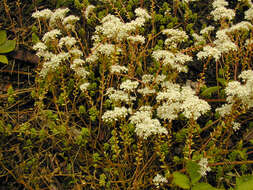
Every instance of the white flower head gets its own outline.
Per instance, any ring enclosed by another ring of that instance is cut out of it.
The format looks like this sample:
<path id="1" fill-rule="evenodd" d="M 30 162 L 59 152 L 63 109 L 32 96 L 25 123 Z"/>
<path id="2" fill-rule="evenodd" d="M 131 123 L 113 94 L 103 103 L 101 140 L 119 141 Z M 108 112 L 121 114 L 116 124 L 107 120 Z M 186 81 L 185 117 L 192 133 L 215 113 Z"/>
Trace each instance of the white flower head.
<path id="1" fill-rule="evenodd" d="M 212 168 L 208 167 L 208 162 L 207 158 L 203 158 L 199 161 L 198 165 L 199 163 L 200 168 L 199 173 L 202 175 L 200 176 L 205 176 L 208 174 L 206 173 L 212 170 L 210 169 Z"/>
<path id="2" fill-rule="evenodd" d="M 69 16 L 64 18 L 62 23 L 64 24 L 62 25 L 72 24 L 76 23 L 79 19 L 79 17 L 72 15 Z"/>
<path id="3" fill-rule="evenodd" d="M 224 0 L 215 0 L 212 4 L 213 8 L 223 7 L 228 5 L 228 2 Z"/>
<path id="4" fill-rule="evenodd" d="M 253 20 L 253 6 L 251 7 L 246 11 L 245 11 L 244 15 L 245 13 L 245 19 L 251 21 Z"/>
<path id="5" fill-rule="evenodd" d="M 61 35 L 61 31 L 57 29 L 55 29 L 50 31 L 46 33 L 45 33 L 42 39 L 43 42 L 48 42 L 52 40 L 54 40 L 59 36 Z"/>
<path id="6" fill-rule="evenodd" d="M 157 174 L 153 179 L 153 183 L 155 184 L 156 188 L 159 188 L 162 183 L 168 183 L 168 180 L 166 178 L 159 174 Z"/>
<path id="7" fill-rule="evenodd" d="M 32 15 L 33 18 L 44 19 L 49 19 L 53 13 L 52 11 L 48 9 L 44 9 L 44 10 L 34 12 Z"/>
<path id="8" fill-rule="evenodd" d="M 150 117 L 146 117 L 142 122 L 136 124 L 135 133 L 136 131 L 137 136 L 143 138 L 143 139 L 147 139 L 149 136 L 159 134 L 168 134 L 168 130 L 167 132 L 166 128 L 162 127 L 158 119 L 151 119 Z"/>
<path id="9" fill-rule="evenodd" d="M 88 84 L 87 82 L 80 85 L 80 90 L 84 92 L 85 91 L 87 91 L 87 87 L 89 86 L 89 82 Z"/>
<path id="10" fill-rule="evenodd" d="M 166 29 L 162 31 L 162 33 L 167 35 L 168 37 L 165 41 L 165 45 L 171 46 L 170 45 L 172 44 L 173 46 L 173 43 L 177 43 L 186 41 L 188 38 L 188 36 L 185 31 L 180 30 L 176 29 Z"/>
<path id="11" fill-rule="evenodd" d="M 121 89 L 125 90 L 126 91 L 132 91 L 138 87 L 139 83 L 138 81 L 132 81 L 128 79 L 127 80 L 121 83 L 120 88 Z"/>
<path id="12" fill-rule="evenodd" d="M 221 53 L 216 47 L 212 47 L 208 45 L 206 46 L 204 46 L 203 50 L 197 53 L 197 57 L 199 60 L 204 58 L 213 57 L 216 61 L 220 59 L 221 55 Z"/>
<path id="13" fill-rule="evenodd" d="M 85 17 L 87 20 L 90 14 L 93 10 L 95 7 L 94 5 L 88 5 L 86 9 L 85 10 Z"/>
<path id="14" fill-rule="evenodd" d="M 51 16 L 49 22 L 50 26 L 55 26 L 59 20 L 62 21 L 65 17 L 65 16 L 69 10 L 68 8 L 59 8 L 55 10 Z"/>
<path id="15" fill-rule="evenodd" d="M 137 43 L 144 44 L 145 42 L 145 37 L 140 35 L 135 35 L 137 36 L 130 36 L 126 38 L 131 41 L 133 43 Z"/>
<path id="16" fill-rule="evenodd" d="M 34 50 L 39 51 L 43 51 L 47 49 L 47 47 L 44 43 L 40 42 L 37 42 L 33 47 Z"/>
<path id="17" fill-rule="evenodd" d="M 210 26 L 206 27 L 200 31 L 200 34 L 207 34 L 214 30 L 215 28 L 213 26 Z"/>
<path id="18" fill-rule="evenodd" d="M 110 70 L 112 74 L 123 73 L 127 73 L 128 72 L 128 68 L 127 68 L 124 66 L 116 65 L 112 65 L 110 68 Z"/>
<path id="19" fill-rule="evenodd" d="M 62 37 L 59 41 L 58 45 L 61 49 L 62 48 L 64 44 L 67 48 L 70 48 L 75 45 L 77 41 L 75 41 L 77 40 L 73 37 L 65 36 L 67 37 Z"/>
<path id="20" fill-rule="evenodd" d="M 235 14 L 234 10 L 225 8 L 226 7 L 219 7 L 217 8 L 211 12 L 211 15 L 213 15 L 215 21 L 218 21 L 224 19 L 232 20 L 235 16 Z"/>
<path id="21" fill-rule="evenodd" d="M 232 127 L 234 131 L 238 131 L 241 127 L 241 124 L 237 122 L 232 122 Z"/>
<path id="22" fill-rule="evenodd" d="M 146 10 L 141 8 L 137 8 L 136 10 L 135 8 L 135 12 L 136 16 L 145 18 L 146 19 L 151 19 L 151 17 L 147 12 Z"/>
<path id="23" fill-rule="evenodd" d="M 104 113 L 102 117 L 102 120 L 106 122 L 110 122 L 117 121 L 120 119 L 121 119 L 125 118 L 128 114 L 128 109 L 124 107 L 115 107 L 114 110 L 109 110 Z"/>
<path id="24" fill-rule="evenodd" d="M 78 57 L 79 57 L 83 56 L 83 52 L 76 48 L 74 48 L 69 51 L 71 55 Z"/>

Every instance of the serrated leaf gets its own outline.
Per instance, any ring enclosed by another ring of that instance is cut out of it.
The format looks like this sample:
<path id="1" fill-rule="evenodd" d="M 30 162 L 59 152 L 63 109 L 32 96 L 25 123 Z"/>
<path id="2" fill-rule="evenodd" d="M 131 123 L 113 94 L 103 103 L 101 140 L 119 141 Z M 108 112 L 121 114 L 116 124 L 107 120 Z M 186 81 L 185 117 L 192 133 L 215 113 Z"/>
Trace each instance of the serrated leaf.
<path id="1" fill-rule="evenodd" d="M 0 62 L 6 64 L 8 64 L 8 60 L 6 56 L 4 55 L 0 55 Z"/>
<path id="2" fill-rule="evenodd" d="M 173 183 L 178 186 L 184 189 L 190 189 L 190 182 L 189 178 L 185 175 L 179 172 L 174 172 L 173 175 Z"/>
<path id="3" fill-rule="evenodd" d="M 236 186 L 235 190 L 253 190 L 253 176 L 241 176 L 241 177 L 236 179 Z"/>
<path id="4" fill-rule="evenodd" d="M 14 50 L 16 45 L 16 41 L 14 40 L 7 40 L 6 42 L 0 45 L 0 53 L 6 53 L 10 52 Z"/>
<path id="5" fill-rule="evenodd" d="M 192 184 L 194 184 L 198 182 L 201 178 L 201 174 L 199 172 L 200 168 L 199 164 L 191 160 L 189 160 L 186 165 L 186 169 L 188 174 L 189 174 Z"/>
<path id="6" fill-rule="evenodd" d="M 205 89 L 200 95 L 206 97 L 210 97 L 213 93 L 218 91 L 221 87 L 219 86 L 213 86 L 215 87 L 210 87 Z"/>
<path id="7" fill-rule="evenodd" d="M 193 186 L 192 190 L 216 190 L 218 189 L 213 187 L 209 184 L 205 183 L 201 182 L 203 183 L 199 183 L 194 186 Z"/>
<path id="8" fill-rule="evenodd" d="M 4 43 L 7 39 L 7 34 L 5 30 L 0 30 L 0 45 Z"/>

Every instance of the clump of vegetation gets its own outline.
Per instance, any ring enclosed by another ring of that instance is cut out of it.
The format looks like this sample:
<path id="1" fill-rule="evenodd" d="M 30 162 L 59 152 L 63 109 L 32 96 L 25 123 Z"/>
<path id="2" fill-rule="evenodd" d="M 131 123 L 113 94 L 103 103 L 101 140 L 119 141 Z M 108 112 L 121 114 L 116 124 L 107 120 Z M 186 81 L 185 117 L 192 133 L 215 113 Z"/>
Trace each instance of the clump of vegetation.
<path id="1" fill-rule="evenodd" d="M 165 1 L 144 0 L 116 1 L 112 0 L 90 1 L 55 1 L 55 9 L 46 8 L 34 11 L 30 16 L 35 20 L 29 44 L 41 60 L 36 70 L 35 84 L 30 97 L 33 101 L 32 115 L 21 121 L 10 120 L 7 110 L 15 106 L 17 93 L 10 87 L 7 93 L 8 98 L 1 108 L 0 132 L 2 136 L 0 148 L 1 181 L 8 181 L 8 189 L 18 185 L 26 189 L 182 189 L 233 189 L 237 190 L 252 189 L 253 180 L 252 171 L 252 123 L 251 118 L 253 82 L 252 60 L 252 16 L 253 4 L 246 0 L 230 4 L 224 0 L 214 0 L 208 8 L 208 16 L 196 7 L 204 7 L 205 3 L 196 1 L 181 1 L 177 0 Z M 79 11 L 79 15 L 73 15 L 72 9 Z"/>

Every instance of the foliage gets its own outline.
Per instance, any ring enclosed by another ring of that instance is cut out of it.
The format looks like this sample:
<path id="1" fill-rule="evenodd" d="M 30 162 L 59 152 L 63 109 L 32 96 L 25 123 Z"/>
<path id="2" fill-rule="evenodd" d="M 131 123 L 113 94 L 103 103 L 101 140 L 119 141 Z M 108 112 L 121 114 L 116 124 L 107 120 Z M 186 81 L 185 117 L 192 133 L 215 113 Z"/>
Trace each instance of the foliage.
<path id="1" fill-rule="evenodd" d="M 1 30 L 0 33 L 0 54 L 8 53 L 14 50 L 16 45 L 16 41 L 14 40 L 7 40 L 7 35 L 5 30 Z M 7 64 L 8 64 L 8 60 L 6 56 L 7 55 L 0 55 L 0 62 Z"/>
<path id="2" fill-rule="evenodd" d="M 31 95 L 26 97 L 31 100 L 30 105 L 20 106 L 19 92 L 10 85 L 6 94 L 0 95 L 3 101 L 0 106 L 1 119 L 0 124 L 0 155 L 1 181 L 11 190 L 16 186 L 25 189 L 190 189 L 194 190 L 237 189 L 250 189 L 252 185 L 252 111 L 253 104 L 252 38 L 253 26 L 250 12 L 253 6 L 249 1 L 230 2 L 215 0 L 207 6 L 205 2 L 172 0 L 168 1 L 138 0 L 119 1 L 109 0 L 92 1 L 82 0 L 66 0 L 42 1 L 38 0 L 27 6 L 33 11 L 28 13 L 30 31 L 19 39 L 21 29 L 17 31 L 15 38 L 33 49 L 40 60 L 37 66 L 34 84 Z M 6 33 L 3 29 L 0 33 L 0 53 L 7 53 L 15 48 L 15 41 L 7 40 Z M 10 9 L 15 7 L 12 3 L 5 0 L 2 5 L 12 27 L 16 27 Z M 20 11 L 19 20 L 21 26 L 21 5 L 16 7 Z M 20 113 L 27 117 L 20 119 Z M 48 9 L 40 9 L 48 4 Z M 4 28 L 9 23 L 5 19 Z M 224 11 L 220 16 L 218 10 Z"/>

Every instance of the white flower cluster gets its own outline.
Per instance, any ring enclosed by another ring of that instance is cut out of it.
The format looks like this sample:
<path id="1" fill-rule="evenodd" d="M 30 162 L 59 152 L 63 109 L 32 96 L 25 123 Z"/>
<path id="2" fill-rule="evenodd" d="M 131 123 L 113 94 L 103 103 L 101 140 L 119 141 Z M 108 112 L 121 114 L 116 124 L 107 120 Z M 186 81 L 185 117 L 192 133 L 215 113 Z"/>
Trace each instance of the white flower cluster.
<path id="1" fill-rule="evenodd" d="M 33 18 L 42 19 L 46 19 L 46 20 L 50 18 L 52 16 L 53 12 L 52 11 L 48 9 L 44 9 L 44 10 L 34 12 L 32 15 Z"/>
<path id="2" fill-rule="evenodd" d="M 121 89 L 122 89 L 128 92 L 132 92 L 133 91 L 138 87 L 139 83 L 138 81 L 130 81 L 128 78 L 127 80 L 121 83 L 120 88 Z"/>
<path id="3" fill-rule="evenodd" d="M 88 19 L 88 18 L 90 14 L 93 10 L 95 7 L 94 5 L 88 5 L 85 10 L 85 13 L 84 14 L 86 19 Z"/>
<path id="4" fill-rule="evenodd" d="M 157 111 L 157 113 L 158 117 L 164 120 L 168 120 L 171 121 L 177 118 L 178 114 L 182 112 L 186 118 L 191 119 L 197 120 L 202 114 L 204 114 L 211 109 L 210 105 L 205 101 L 200 99 L 196 96 L 195 97 L 195 92 L 188 86 L 181 87 L 177 84 L 171 83 L 165 83 L 164 86 L 166 86 L 165 90 L 161 92 L 159 92 L 156 98 L 157 102 L 162 102 L 162 105 L 158 106 Z"/>
<path id="5" fill-rule="evenodd" d="M 250 22 L 244 21 L 242 21 L 232 26 L 228 29 L 228 32 L 233 33 L 235 33 L 239 31 L 247 31 L 252 30 L 253 26 Z"/>
<path id="6" fill-rule="evenodd" d="M 144 44 L 145 42 L 145 37 L 140 35 L 135 35 L 137 36 L 130 36 L 126 38 L 133 43 L 137 43 Z"/>
<path id="7" fill-rule="evenodd" d="M 172 51 L 168 50 L 157 50 L 152 53 L 152 57 L 158 62 L 162 62 L 164 66 L 170 65 L 171 69 L 175 70 L 179 72 L 187 72 L 188 70 L 186 66 L 185 65 L 186 62 L 192 61 L 192 57 L 188 55 L 182 53 L 175 50 L 176 49 L 178 44 L 187 40 L 188 38 L 187 34 L 183 31 L 176 29 L 166 29 L 161 32 L 169 37 L 165 40 L 165 44 L 169 49 L 173 49 Z"/>
<path id="8" fill-rule="evenodd" d="M 204 35 L 202 34 L 207 34 L 214 30 L 215 28 L 213 26 L 209 26 L 207 27 L 206 27 L 200 31 L 200 34 Z"/>
<path id="9" fill-rule="evenodd" d="M 115 107 L 114 110 L 108 110 L 103 114 L 102 119 L 103 121 L 108 122 L 119 121 L 117 120 L 122 119 L 125 118 L 128 114 L 128 109 L 124 107 Z"/>
<path id="10" fill-rule="evenodd" d="M 239 83 L 241 82 L 235 81 L 229 82 L 228 85 L 225 89 L 225 91 L 228 97 L 227 96 L 227 101 L 228 103 L 223 105 L 222 107 L 216 109 L 217 112 L 223 117 L 232 113 L 232 107 L 235 102 L 239 100 L 241 102 L 245 109 L 249 109 L 249 108 L 253 107 L 253 71 L 251 70 L 246 70 L 248 71 L 244 71 L 239 75 L 239 79 L 240 77 L 244 83 L 244 84 Z"/>
<path id="11" fill-rule="evenodd" d="M 206 40 L 205 39 L 202 35 L 198 35 L 197 33 L 193 33 L 192 36 L 194 39 L 194 45 L 197 46 L 201 44 L 206 44 Z"/>
<path id="12" fill-rule="evenodd" d="M 102 44 L 98 44 L 92 48 L 91 47 L 92 54 L 90 55 L 86 58 L 86 62 L 91 63 L 93 63 L 99 59 L 99 55 L 105 55 L 109 57 L 110 56 L 114 54 L 116 54 L 122 51 L 121 50 L 121 49 L 115 45 L 113 44 L 106 43 Z"/>
<path id="13" fill-rule="evenodd" d="M 166 29 L 162 31 L 162 33 L 167 35 L 168 37 L 165 41 L 165 45 L 170 47 L 171 48 L 176 48 L 177 44 L 185 41 L 188 39 L 188 36 L 185 31 L 183 31 L 176 29 Z"/>
<path id="14" fill-rule="evenodd" d="M 246 0 L 248 5 L 249 5 L 249 9 L 246 11 L 245 11 L 244 15 L 245 13 L 245 19 L 251 21 L 253 20 L 253 2 L 252 4 L 251 0 Z"/>
<path id="15" fill-rule="evenodd" d="M 153 119 L 151 118 L 152 114 L 151 110 L 147 109 L 148 108 L 145 108 L 141 109 L 135 113 L 130 117 L 130 123 L 134 124 L 136 128 L 135 127 L 135 131 L 138 137 L 145 139 L 147 139 L 149 136 L 157 134 L 168 134 L 168 130 L 167 132 L 166 128 L 162 127 L 158 119 Z M 145 111 L 140 111 L 143 110 Z"/>
<path id="16" fill-rule="evenodd" d="M 142 76 L 142 82 L 144 85 L 144 87 L 138 89 L 137 91 L 144 96 L 151 95 L 156 93 L 156 90 L 151 86 L 154 84 L 161 84 L 161 82 L 163 82 L 166 78 L 166 76 L 164 75 L 157 75 L 155 78 L 154 76 L 149 74 L 146 74 Z"/>
<path id="17" fill-rule="evenodd" d="M 102 22 L 101 20 L 102 25 L 96 27 L 96 29 L 95 33 L 92 37 L 93 41 L 94 41 L 93 46 L 91 49 L 91 56 L 90 54 L 88 58 L 86 58 L 86 62 L 93 63 L 98 60 L 99 54 L 103 54 L 107 56 L 109 56 L 113 54 L 113 53 L 118 54 L 121 50 L 121 49 L 115 45 L 111 44 L 101 44 L 102 40 L 100 39 L 106 39 L 111 42 L 109 43 L 115 42 L 116 44 L 121 42 L 124 40 L 128 40 L 133 43 L 138 43 L 142 44 L 145 43 L 145 37 L 144 37 L 140 35 L 132 35 L 133 32 L 139 28 L 143 26 L 146 21 L 151 18 L 147 12 L 147 11 L 141 8 L 137 8 L 135 11 L 137 18 L 127 23 L 122 22 L 119 18 L 113 15 L 109 14 L 102 19 Z"/>
<path id="18" fill-rule="evenodd" d="M 158 188 L 159 188 L 161 184 L 166 183 L 168 183 L 168 180 L 166 178 L 159 174 L 158 174 L 153 178 L 153 182 L 157 189 Z"/>
<path id="19" fill-rule="evenodd" d="M 155 60 L 159 62 L 160 60 L 166 67 L 166 65 L 170 65 L 172 69 L 173 69 L 179 72 L 187 72 L 188 70 L 186 66 L 184 64 L 187 62 L 192 61 L 192 57 L 191 56 L 178 52 L 180 53 L 172 53 L 171 51 L 167 50 L 157 50 L 153 52 L 152 55 Z"/>
<path id="20" fill-rule="evenodd" d="M 109 88 L 106 93 L 107 96 L 108 94 L 109 99 L 115 103 L 119 103 L 124 102 L 128 104 L 132 103 L 135 99 L 136 101 L 136 98 L 132 96 L 129 95 L 129 94 L 122 90 L 116 90 L 113 88 Z"/>
<path id="21" fill-rule="evenodd" d="M 210 45 L 204 46 L 202 51 L 200 51 L 197 55 L 198 59 L 208 58 L 209 57 L 213 57 L 216 61 L 220 59 L 220 58 L 223 53 L 228 53 L 228 52 L 237 50 L 237 46 L 231 40 L 227 34 L 227 33 L 232 32 L 228 29 L 224 29 L 216 32 L 216 39 L 213 43 L 214 45 L 212 48 Z"/>
<path id="22" fill-rule="evenodd" d="M 116 65 L 112 65 L 110 68 L 110 70 L 112 74 L 127 73 L 128 72 L 128 68 L 124 66 Z"/>
<path id="23" fill-rule="evenodd" d="M 235 17 L 235 13 L 234 10 L 230 9 L 226 9 L 228 8 L 224 7 L 228 5 L 227 1 L 223 0 L 215 0 L 212 4 L 214 9 L 211 13 L 213 16 L 215 21 L 217 21 L 225 19 L 231 20 Z"/>
<path id="24" fill-rule="evenodd" d="M 232 122 L 232 127 L 234 131 L 238 131 L 241 127 L 241 124 L 237 122 Z"/>
<path id="25" fill-rule="evenodd" d="M 211 169 L 208 165 L 208 161 L 207 158 L 203 158 L 199 161 L 198 165 L 199 163 L 200 168 L 199 172 L 201 175 L 202 176 L 206 176 L 207 174 L 207 172 L 211 171 Z"/>
<path id="26" fill-rule="evenodd" d="M 36 55 L 42 59 L 42 68 L 40 72 L 40 76 L 45 77 L 49 72 L 53 72 L 57 70 L 61 64 L 63 64 L 67 62 L 71 62 L 70 68 L 73 69 L 78 77 L 85 81 L 89 73 L 85 69 L 82 65 L 86 62 L 82 59 L 83 53 L 79 49 L 77 45 L 76 46 L 77 41 L 75 37 L 71 36 L 71 32 L 69 32 L 69 28 L 74 29 L 75 23 L 80 19 L 73 15 L 65 16 L 70 9 L 66 8 L 64 9 L 57 9 L 53 12 L 48 9 L 34 12 L 32 16 L 39 19 L 49 20 L 49 24 L 51 29 L 50 31 L 46 32 L 42 38 L 42 42 L 39 42 L 32 47 L 37 51 Z M 87 90 L 89 83 L 85 82 L 79 86 L 82 91 Z M 53 50 L 49 46 L 51 47 L 53 43 L 51 42 L 57 43 Z M 69 35 L 64 36 L 65 32 Z M 58 38 L 59 36 L 63 36 L 59 39 Z"/>

